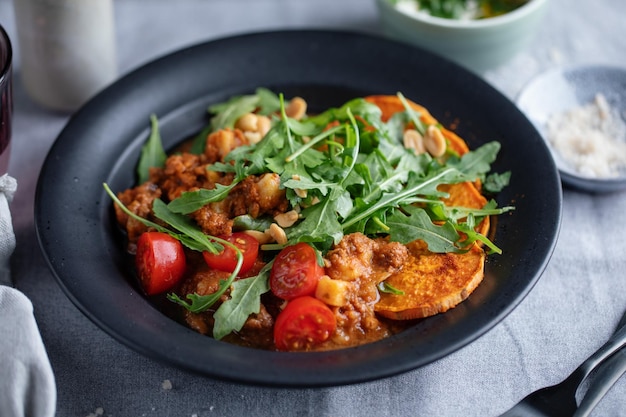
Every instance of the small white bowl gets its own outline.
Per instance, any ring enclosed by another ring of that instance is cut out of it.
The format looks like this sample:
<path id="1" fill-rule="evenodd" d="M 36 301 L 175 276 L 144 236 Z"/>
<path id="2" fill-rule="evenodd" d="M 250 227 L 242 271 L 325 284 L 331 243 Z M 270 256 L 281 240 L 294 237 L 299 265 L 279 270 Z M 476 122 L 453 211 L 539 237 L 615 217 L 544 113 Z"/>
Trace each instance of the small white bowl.
<path id="1" fill-rule="evenodd" d="M 547 9 L 548 0 L 533 0 L 506 14 L 490 18 L 475 20 L 463 20 L 434 17 L 424 13 L 409 13 L 399 10 L 388 0 L 377 0 L 383 32 L 388 37 L 415 45 L 439 54 L 477 73 L 481 73 L 505 63 L 528 45 L 536 32 Z"/>
<path id="2" fill-rule="evenodd" d="M 566 68 L 558 68 L 547 71 L 533 78 L 522 90 L 516 100 L 517 105 L 535 126 L 542 136 L 550 149 L 561 176 L 561 180 L 566 185 L 581 190 L 593 193 L 610 192 L 626 189 L 626 168 L 619 170 L 617 176 L 603 177 L 584 175 L 574 168 L 551 143 L 549 135 L 548 122 L 553 114 L 560 114 L 582 106 L 588 105 L 594 101 L 596 95 L 602 94 L 614 112 L 626 123 L 626 68 L 597 65 L 586 65 Z M 626 159 L 622 164 L 626 166 Z"/>

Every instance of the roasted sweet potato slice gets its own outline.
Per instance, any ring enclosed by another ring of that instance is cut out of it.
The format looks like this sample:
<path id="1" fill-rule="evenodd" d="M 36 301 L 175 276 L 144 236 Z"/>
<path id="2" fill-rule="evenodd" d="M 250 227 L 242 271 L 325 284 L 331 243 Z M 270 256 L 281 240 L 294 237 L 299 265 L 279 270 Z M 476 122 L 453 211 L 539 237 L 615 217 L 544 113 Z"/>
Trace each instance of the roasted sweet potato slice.
<path id="1" fill-rule="evenodd" d="M 416 241 L 407 245 L 410 255 L 403 268 L 386 279 L 386 283 L 403 292 L 403 295 L 381 294 L 381 298 L 374 308 L 377 313 L 388 318 L 402 320 L 421 318 L 444 312 L 466 299 L 482 281 L 484 274 L 485 253 L 478 244 L 474 244 L 469 252 L 459 254 L 451 253 L 439 254 L 431 253 L 423 241 Z M 481 209 L 486 203 L 486 199 L 480 193 L 475 184 L 467 182 L 457 184 L 441 186 L 441 190 L 449 193 L 449 197 L 443 201 L 447 206 L 461 206 Z M 476 229 L 485 235 L 489 229 L 489 219 L 487 216 Z"/>
<path id="2" fill-rule="evenodd" d="M 484 274 L 485 253 L 479 246 L 473 245 L 471 250 L 462 254 L 449 253 L 437 254 L 429 252 L 424 242 L 420 241 L 414 241 L 407 246 L 411 255 L 402 270 L 391 276 L 384 282 L 405 293 L 401 295 L 382 293 L 379 301 L 375 306 L 375 311 L 385 317 L 398 320 L 406 320 L 426 317 L 447 311 L 466 299 L 482 281 Z"/>
<path id="3" fill-rule="evenodd" d="M 397 96 L 391 95 L 373 95 L 365 97 L 365 100 L 378 106 L 382 111 L 382 120 L 386 121 L 394 114 L 405 110 L 403 104 Z M 460 155 L 467 153 L 469 149 L 465 141 L 453 132 L 444 127 L 441 130 L 446 139 L 449 147 Z M 429 113 L 427 109 L 422 106 L 407 99 L 407 101 L 414 110 L 420 114 L 420 120 L 428 125 L 440 123 Z"/>

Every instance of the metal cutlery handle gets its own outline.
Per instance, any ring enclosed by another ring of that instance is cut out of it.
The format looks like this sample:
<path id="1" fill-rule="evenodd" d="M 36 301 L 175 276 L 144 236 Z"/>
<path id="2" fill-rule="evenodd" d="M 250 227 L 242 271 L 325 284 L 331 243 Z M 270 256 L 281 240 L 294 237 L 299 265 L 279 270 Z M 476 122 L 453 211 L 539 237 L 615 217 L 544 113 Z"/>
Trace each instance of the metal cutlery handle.
<path id="1" fill-rule="evenodd" d="M 572 375 L 576 374 L 576 376 L 580 378 L 580 381 L 584 380 L 597 366 L 621 348 L 626 345 L 626 318 L 624 316 L 618 325 L 617 329 L 606 343 L 602 346 L 586 360 L 580 365 Z"/>
<path id="2" fill-rule="evenodd" d="M 573 417 L 587 417 L 599 402 L 616 382 L 626 371 L 626 348 L 622 349 L 609 358 L 598 367 L 595 375 L 576 412 Z"/>
<path id="3" fill-rule="evenodd" d="M 595 407 L 615 383 L 626 371 L 626 350 L 623 346 L 619 351 L 598 366 L 595 374 L 574 416 L 575 417 L 587 417 Z M 610 343 L 612 339 L 619 337 L 618 333 L 626 331 L 626 315 L 625 313 L 616 327 L 616 330 L 613 336 L 603 347 Z"/>

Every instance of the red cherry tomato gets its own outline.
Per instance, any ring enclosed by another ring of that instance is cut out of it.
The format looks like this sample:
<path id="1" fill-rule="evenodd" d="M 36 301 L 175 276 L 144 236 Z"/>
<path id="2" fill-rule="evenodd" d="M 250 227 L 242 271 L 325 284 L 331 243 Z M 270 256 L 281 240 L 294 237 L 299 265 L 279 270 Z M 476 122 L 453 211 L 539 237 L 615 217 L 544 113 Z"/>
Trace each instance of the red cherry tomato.
<path id="1" fill-rule="evenodd" d="M 320 277 L 324 275 L 324 269 L 317 263 L 317 259 L 315 251 L 310 245 L 301 242 L 294 245 L 284 248 L 275 258 L 270 274 L 270 287 L 273 293 L 278 297 L 287 300 L 306 295 L 312 295 L 315 291 Z"/>
<path id="2" fill-rule="evenodd" d="M 136 270 L 143 288 L 147 295 L 154 295 L 164 292 L 170 289 L 180 281 L 186 269 L 186 262 L 184 250 L 182 244 L 177 240 L 166 233 L 158 232 L 145 232 L 139 238 L 137 244 L 137 249 L 135 258 Z"/>
<path id="3" fill-rule="evenodd" d="M 279 313 L 275 322 L 274 331 L 274 341 L 277 349 L 290 351 L 295 350 L 308 350 L 312 347 L 325 341 L 333 334 L 336 328 L 336 317 L 329 307 L 321 301 L 311 296 L 302 296 L 289 301 L 284 310 Z"/>
<path id="4" fill-rule="evenodd" d="M 242 252 L 243 258 L 243 262 L 239 274 L 243 274 L 252 268 L 258 255 L 259 247 L 259 242 L 253 237 L 248 234 L 241 232 L 237 232 L 227 236 L 219 236 L 220 238 L 233 244 Z M 215 255 L 207 251 L 203 252 L 203 256 L 206 262 L 211 268 L 227 272 L 232 272 L 236 269 L 237 260 L 236 251 L 230 246 L 223 245 L 225 249 Z"/>

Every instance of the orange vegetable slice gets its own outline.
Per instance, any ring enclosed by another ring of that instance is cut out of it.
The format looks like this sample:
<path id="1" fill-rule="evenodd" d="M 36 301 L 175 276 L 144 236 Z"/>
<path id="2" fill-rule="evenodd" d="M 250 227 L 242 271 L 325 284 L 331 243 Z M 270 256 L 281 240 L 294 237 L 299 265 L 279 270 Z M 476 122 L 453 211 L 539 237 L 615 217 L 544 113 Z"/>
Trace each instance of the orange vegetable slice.
<path id="1" fill-rule="evenodd" d="M 411 255 L 402 270 L 390 276 L 385 282 L 389 285 L 405 293 L 400 295 L 386 293 L 382 293 L 379 301 L 375 306 L 375 311 L 385 317 L 398 320 L 406 320 L 426 317 L 445 312 L 459 304 L 469 296 L 482 281 L 484 273 L 485 252 L 477 245 L 473 245 L 470 251 L 462 254 L 449 253 L 437 254 L 428 251 L 426 244 L 422 241 L 416 241 L 407 245 Z"/>

